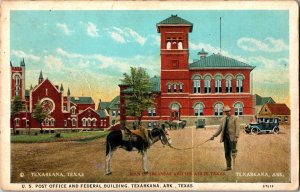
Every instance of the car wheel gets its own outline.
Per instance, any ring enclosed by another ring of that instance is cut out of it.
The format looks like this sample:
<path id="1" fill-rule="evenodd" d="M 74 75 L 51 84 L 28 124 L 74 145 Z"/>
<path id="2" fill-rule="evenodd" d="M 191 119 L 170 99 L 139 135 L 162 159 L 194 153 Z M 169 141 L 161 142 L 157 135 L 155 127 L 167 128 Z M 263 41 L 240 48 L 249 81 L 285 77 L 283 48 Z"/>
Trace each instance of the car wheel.
<path id="1" fill-rule="evenodd" d="M 249 134 L 251 132 L 247 127 L 244 129 L 244 133 Z"/>
<path id="2" fill-rule="evenodd" d="M 278 134 L 279 132 L 279 128 L 277 127 L 275 127 L 273 131 L 275 133 L 273 134 Z"/>
<path id="3" fill-rule="evenodd" d="M 254 128 L 251 129 L 251 133 L 254 135 L 256 135 L 260 132 L 259 131 L 258 129 L 254 127 Z"/>

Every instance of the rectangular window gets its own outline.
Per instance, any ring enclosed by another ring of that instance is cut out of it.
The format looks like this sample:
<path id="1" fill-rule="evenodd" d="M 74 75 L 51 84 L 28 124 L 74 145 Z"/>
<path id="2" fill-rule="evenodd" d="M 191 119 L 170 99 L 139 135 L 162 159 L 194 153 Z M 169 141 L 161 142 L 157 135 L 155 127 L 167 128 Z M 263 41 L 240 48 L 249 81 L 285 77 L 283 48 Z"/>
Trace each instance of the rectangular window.
<path id="1" fill-rule="evenodd" d="M 112 112 L 112 116 L 116 116 L 116 111 L 113 110 Z"/>
<path id="2" fill-rule="evenodd" d="M 63 106 L 63 110 L 66 111 L 67 111 L 67 107 L 65 106 Z"/>
<path id="3" fill-rule="evenodd" d="M 19 119 L 15 119 L 15 125 L 18 126 L 19 126 Z"/>
<path id="4" fill-rule="evenodd" d="M 148 111 L 148 116 L 156 116 L 156 109 L 154 108 L 149 108 Z"/>
<path id="5" fill-rule="evenodd" d="M 64 126 L 67 127 L 67 120 L 64 120 Z"/>
<path id="6" fill-rule="evenodd" d="M 151 128 L 152 127 L 152 123 L 150 122 L 148 122 L 148 128 Z"/>
<path id="7" fill-rule="evenodd" d="M 284 118 L 285 123 L 286 122 L 288 122 L 288 117 L 286 115 Z"/>

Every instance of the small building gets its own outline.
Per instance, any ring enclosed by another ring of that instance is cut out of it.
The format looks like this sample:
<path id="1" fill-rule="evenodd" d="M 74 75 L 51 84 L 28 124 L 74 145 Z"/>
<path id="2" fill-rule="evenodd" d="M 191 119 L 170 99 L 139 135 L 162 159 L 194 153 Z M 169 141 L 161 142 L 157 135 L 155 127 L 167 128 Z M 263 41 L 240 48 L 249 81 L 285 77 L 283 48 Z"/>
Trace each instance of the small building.
<path id="1" fill-rule="evenodd" d="M 117 96 L 109 102 L 104 102 L 100 100 L 97 110 L 106 110 L 108 114 L 110 117 L 110 125 L 116 123 L 114 122 L 118 122 L 120 119 L 120 106 L 119 108 L 120 100 L 120 96 Z"/>
<path id="2" fill-rule="evenodd" d="M 290 110 L 287 106 L 286 104 L 274 103 L 267 103 L 265 104 L 264 104 L 260 111 L 258 115 L 259 118 L 279 118 L 279 122 L 281 125 L 288 124 L 289 126 L 290 122 Z"/>
<path id="3" fill-rule="evenodd" d="M 272 97 L 263 97 L 257 94 L 254 95 L 255 102 L 254 100 L 255 106 L 255 113 L 257 116 L 260 111 L 263 105 L 267 103 L 276 103 L 273 99 Z"/>

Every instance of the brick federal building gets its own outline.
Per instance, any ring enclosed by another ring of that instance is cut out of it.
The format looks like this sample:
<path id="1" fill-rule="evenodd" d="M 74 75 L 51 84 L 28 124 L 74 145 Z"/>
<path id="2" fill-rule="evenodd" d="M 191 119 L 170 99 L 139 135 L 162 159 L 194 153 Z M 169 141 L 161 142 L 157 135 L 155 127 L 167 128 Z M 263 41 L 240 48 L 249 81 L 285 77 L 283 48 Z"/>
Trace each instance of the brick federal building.
<path id="1" fill-rule="evenodd" d="M 161 68 L 160 77 L 154 76 L 151 80 L 153 87 L 153 92 L 155 95 L 156 106 L 144 112 L 143 122 L 149 126 L 153 126 L 160 121 L 185 119 L 190 124 L 194 123 L 197 118 L 205 118 L 208 124 L 218 124 L 218 119 L 223 115 L 222 110 L 225 105 L 230 105 L 233 114 L 240 116 L 241 121 L 246 123 L 253 120 L 253 116 L 255 113 L 255 106 L 254 97 L 251 93 L 251 76 L 250 74 L 254 67 L 232 58 L 227 57 L 219 53 L 210 55 L 203 49 L 198 51 L 199 58 L 193 62 L 189 64 L 189 35 L 193 30 L 193 24 L 187 20 L 183 19 L 176 15 L 172 16 L 156 24 L 156 26 L 161 38 L 160 44 Z M 125 110 L 122 106 L 125 102 L 124 97 L 128 90 L 125 85 L 120 85 L 120 101 L 121 113 L 120 120 L 128 122 L 134 121 L 132 117 L 125 117 Z"/>

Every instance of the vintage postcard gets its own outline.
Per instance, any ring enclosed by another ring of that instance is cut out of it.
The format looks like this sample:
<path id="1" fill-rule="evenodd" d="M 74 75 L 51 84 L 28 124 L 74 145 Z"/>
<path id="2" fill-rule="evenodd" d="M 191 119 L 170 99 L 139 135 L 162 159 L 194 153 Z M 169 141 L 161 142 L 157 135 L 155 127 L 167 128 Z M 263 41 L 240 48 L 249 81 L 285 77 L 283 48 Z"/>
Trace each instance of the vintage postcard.
<path id="1" fill-rule="evenodd" d="M 261 191 L 277 190 L 294 191 L 299 187 L 299 36 L 298 26 L 299 16 L 297 1 L 92 1 L 2 1 L 1 6 L 1 56 L 0 81 L 1 85 L 0 104 L 1 190 L 38 190 L 42 191 L 63 190 L 102 190 L 141 191 L 145 190 L 222 191 L 242 190 Z"/>

